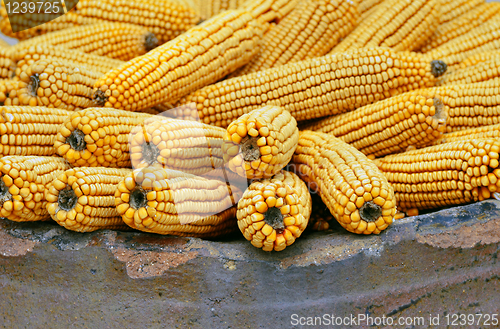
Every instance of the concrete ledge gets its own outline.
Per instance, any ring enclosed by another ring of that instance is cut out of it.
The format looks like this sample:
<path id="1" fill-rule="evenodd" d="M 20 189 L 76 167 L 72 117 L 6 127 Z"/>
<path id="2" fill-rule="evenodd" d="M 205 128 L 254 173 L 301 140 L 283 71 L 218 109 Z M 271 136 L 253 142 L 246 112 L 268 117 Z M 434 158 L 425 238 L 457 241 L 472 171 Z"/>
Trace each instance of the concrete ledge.
<path id="1" fill-rule="evenodd" d="M 70 326 L 81 328 L 174 328 L 291 328 L 292 314 L 306 317 L 327 314 L 342 316 L 365 314 L 374 317 L 426 317 L 440 315 L 441 324 L 445 324 L 443 316 L 450 313 L 498 313 L 498 297 L 500 293 L 500 264 L 497 259 L 500 247 L 500 201 L 490 200 L 483 202 L 402 220 L 378 236 L 359 236 L 348 233 L 338 226 L 329 231 L 305 234 L 291 247 L 282 252 L 267 253 L 253 247 L 238 235 L 219 241 L 163 236 L 134 232 L 103 231 L 83 234 L 68 231 L 52 223 L 16 223 L 0 218 L 0 326 L 7 328 L 66 328 Z"/>

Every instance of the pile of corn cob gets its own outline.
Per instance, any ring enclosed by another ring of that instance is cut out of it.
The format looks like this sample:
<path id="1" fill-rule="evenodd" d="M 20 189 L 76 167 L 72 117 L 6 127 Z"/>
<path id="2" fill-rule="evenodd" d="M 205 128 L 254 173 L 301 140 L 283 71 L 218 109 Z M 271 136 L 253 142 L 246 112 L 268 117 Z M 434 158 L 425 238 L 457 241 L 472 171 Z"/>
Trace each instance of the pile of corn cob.
<path id="1" fill-rule="evenodd" d="M 396 219 L 425 211 L 497 197 L 500 188 L 500 4 L 476 0 L 238 0 L 81 0 L 67 14 L 36 27 L 38 16 L 27 14 L 8 18 L 5 6 L 0 9 L 0 32 L 21 41 L 14 46 L 0 45 L 0 216 L 17 222 L 53 220 L 67 229 L 85 233 L 99 229 L 133 229 L 152 233 L 214 238 L 239 230 L 257 248 L 280 251 L 294 243 L 308 226 L 318 231 L 330 228 L 333 218 L 348 231 L 359 234 L 381 233 Z"/>

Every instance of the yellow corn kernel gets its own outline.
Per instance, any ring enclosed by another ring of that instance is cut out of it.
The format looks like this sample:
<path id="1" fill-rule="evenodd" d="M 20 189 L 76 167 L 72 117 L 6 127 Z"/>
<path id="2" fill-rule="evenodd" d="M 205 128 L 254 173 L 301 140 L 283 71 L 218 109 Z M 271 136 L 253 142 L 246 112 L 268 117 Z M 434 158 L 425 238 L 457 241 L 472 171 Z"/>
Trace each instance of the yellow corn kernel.
<path id="1" fill-rule="evenodd" d="M 179 110 L 192 115 L 192 110 L 197 111 L 202 122 L 222 127 L 226 127 L 240 116 L 264 105 L 278 105 L 289 111 L 298 122 L 321 117 L 347 112 L 371 103 L 412 90 L 435 85 L 436 79 L 446 71 L 446 67 L 440 60 L 426 61 L 421 54 L 406 52 L 395 52 L 387 48 L 371 48 L 369 49 L 357 49 L 342 53 L 338 53 L 285 65 L 222 81 L 198 90 L 181 99 L 178 103 Z"/>
<path id="2" fill-rule="evenodd" d="M 265 251 L 281 251 L 287 246 L 293 244 L 296 238 L 298 238 L 308 225 L 309 219 L 311 215 L 312 206 L 311 196 L 306 184 L 295 174 L 287 171 L 281 171 L 270 178 L 254 182 L 249 186 L 238 203 L 237 220 L 238 218 L 238 226 L 247 240 L 252 241 L 264 236 L 263 245 L 252 244 L 257 247 L 261 248 Z M 264 197 L 265 196 L 269 198 L 281 199 L 280 206 L 265 207 L 261 207 L 257 204 L 262 203 L 257 197 Z M 255 216 L 255 213 L 251 214 L 246 211 L 250 206 L 254 206 L 259 216 Z M 286 190 L 285 195 L 277 191 L 281 189 Z M 284 211 L 288 215 L 283 215 Z M 288 210 L 283 211 L 284 207 Z"/>
<path id="3" fill-rule="evenodd" d="M 353 146 L 367 156 L 379 157 L 389 154 L 403 152 L 410 146 L 421 147 L 439 138 L 446 130 L 446 120 L 447 116 L 442 101 L 437 97 L 427 96 L 425 92 L 417 90 L 389 98 L 360 108 L 354 111 L 318 120 L 301 128 L 330 134 Z"/>
<path id="4" fill-rule="evenodd" d="M 301 132 L 298 146 L 293 157 L 293 163 L 303 179 L 307 182 L 314 183 L 321 198 L 337 221 L 348 231 L 359 234 L 377 234 L 388 227 L 378 219 L 388 216 L 392 220 L 396 213 L 396 201 L 393 190 L 383 173 L 377 169 L 376 165 L 363 154 L 348 144 L 328 134 L 305 130 Z M 376 227 L 371 230 L 371 223 L 375 223 Z M 384 215 L 384 210 L 389 215 Z"/>
<path id="5" fill-rule="evenodd" d="M 97 108 L 88 108 L 73 113 L 65 119 L 57 135 L 54 145 L 58 155 L 62 156 L 70 163 L 75 166 L 98 167 L 118 167 L 123 168 L 130 167 L 129 135 L 134 127 L 138 126 L 145 120 L 152 116 L 145 113 L 136 113 L 118 110 Z"/>
<path id="6" fill-rule="evenodd" d="M 51 182 L 60 174 L 71 167 L 64 159 L 56 157 L 34 156 L 5 156 L 0 159 L 0 216 L 8 219 L 14 221 L 22 222 L 27 221 L 38 221 L 49 220 L 50 216 L 46 210 L 47 201 L 45 196 L 45 192 Z"/>

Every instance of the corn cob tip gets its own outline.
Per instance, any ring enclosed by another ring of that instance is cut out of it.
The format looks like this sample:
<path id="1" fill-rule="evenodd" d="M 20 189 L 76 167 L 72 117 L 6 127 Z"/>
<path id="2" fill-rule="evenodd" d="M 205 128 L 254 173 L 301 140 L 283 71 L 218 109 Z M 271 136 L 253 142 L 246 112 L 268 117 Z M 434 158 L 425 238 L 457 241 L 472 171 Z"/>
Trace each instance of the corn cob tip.
<path id="1" fill-rule="evenodd" d="M 260 150 L 260 148 L 257 143 L 258 139 L 259 138 L 247 136 L 242 140 L 241 145 L 241 150 L 243 157 L 245 161 L 254 161 L 259 159 L 261 155 Z"/>
<path id="2" fill-rule="evenodd" d="M 94 92 L 93 99 L 94 103 L 98 106 L 104 106 L 108 99 L 108 98 L 102 90 L 98 89 L 98 90 Z"/>
<path id="3" fill-rule="evenodd" d="M 148 201 L 147 196 L 147 192 L 141 187 L 140 186 L 136 186 L 130 193 L 129 202 L 130 205 L 133 209 L 138 210 L 142 208 L 147 206 Z"/>
<path id="4" fill-rule="evenodd" d="M 157 145 L 151 142 L 146 142 L 142 144 L 142 160 L 151 165 L 155 164 L 158 160 L 159 155 L 160 157 L 160 151 Z"/>
<path id="5" fill-rule="evenodd" d="M 144 43 L 146 51 L 148 52 L 157 47 L 158 47 L 159 43 L 159 41 L 155 35 L 155 34 L 152 33 L 150 31 L 145 37 L 145 43 Z"/>
<path id="6" fill-rule="evenodd" d="M 447 65 L 444 61 L 440 60 L 432 60 L 431 63 L 431 73 L 437 78 L 443 75 L 447 70 Z"/>
<path id="7" fill-rule="evenodd" d="M 71 132 L 66 141 L 74 151 L 82 151 L 86 148 L 85 135 L 81 130 L 77 129 L 76 129 Z"/>
<path id="8" fill-rule="evenodd" d="M 274 207 L 270 207 L 266 212 L 264 216 L 264 221 L 274 229 L 276 230 L 277 234 L 281 234 L 285 228 L 284 221 L 284 217 L 282 213 L 281 212 L 280 208 Z"/>
<path id="9" fill-rule="evenodd" d="M 28 84 L 28 92 L 32 95 L 30 96 L 36 97 L 37 95 L 37 91 L 40 85 L 40 82 L 39 75 L 37 72 L 29 77 L 30 78 L 30 82 Z"/>
<path id="10" fill-rule="evenodd" d="M 367 222 L 375 222 L 376 220 L 382 216 L 382 207 L 376 204 L 372 201 L 368 201 L 370 202 L 365 202 L 361 208 L 359 210 L 359 214 L 362 220 L 364 220 Z"/>
<path id="11" fill-rule="evenodd" d="M 59 192 L 58 199 L 57 198 L 58 207 L 63 210 L 67 212 L 73 209 L 74 209 L 78 202 L 78 198 L 75 193 L 73 189 L 68 186 L 67 187 Z"/>
<path id="12" fill-rule="evenodd" d="M 0 179 L 0 203 L 2 204 L 7 201 L 11 200 L 12 195 L 10 193 L 8 188 L 4 182 L 3 179 Z"/>

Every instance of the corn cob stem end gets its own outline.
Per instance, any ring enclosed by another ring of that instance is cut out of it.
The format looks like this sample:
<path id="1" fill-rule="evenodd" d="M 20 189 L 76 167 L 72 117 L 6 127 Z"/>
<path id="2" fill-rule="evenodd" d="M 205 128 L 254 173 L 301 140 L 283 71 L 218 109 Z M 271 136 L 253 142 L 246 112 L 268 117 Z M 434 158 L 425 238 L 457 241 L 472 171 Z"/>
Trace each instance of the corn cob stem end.
<path id="1" fill-rule="evenodd" d="M 260 151 L 260 147 L 257 144 L 257 138 L 253 137 L 246 136 L 242 141 L 240 145 L 241 145 L 241 151 L 243 155 L 244 160 L 247 161 L 254 161 L 259 159 L 261 155 Z"/>
<path id="2" fill-rule="evenodd" d="M 279 208 L 275 207 L 270 207 L 266 212 L 264 216 L 264 221 L 274 229 L 275 229 L 278 234 L 282 233 L 285 228 L 284 222 L 284 218 Z"/>
<path id="3" fill-rule="evenodd" d="M 129 203 L 132 208 L 136 210 L 137 210 L 146 206 L 148 202 L 147 195 L 146 191 L 142 188 L 141 187 L 137 187 L 131 191 L 130 195 L 130 199 Z"/>
<path id="4" fill-rule="evenodd" d="M 75 129 L 67 139 L 67 141 L 71 148 L 76 151 L 82 151 L 86 148 L 85 135 L 81 130 L 77 129 Z"/>
<path id="5" fill-rule="evenodd" d="M 142 152 L 143 160 L 145 160 L 149 165 L 153 164 L 158 161 L 157 160 L 159 155 L 160 155 L 160 151 L 157 146 L 153 143 L 149 142 L 145 142 L 142 146 Z"/>
<path id="6" fill-rule="evenodd" d="M 381 215 L 382 217 L 382 208 L 378 205 L 373 202 L 374 201 L 368 201 L 370 202 L 365 202 L 361 208 L 359 210 L 359 214 L 361 218 L 367 222 L 375 222 Z"/>
<path id="7" fill-rule="evenodd" d="M 40 83 L 39 74 L 37 73 L 30 76 L 30 82 L 28 85 L 28 91 L 32 97 L 36 97 L 37 95 L 37 91 L 39 87 Z"/>
<path id="8" fill-rule="evenodd" d="M 431 62 L 431 72 L 436 78 L 442 76 L 447 70 L 447 65 L 444 61 L 440 60 L 434 60 L 432 61 Z"/>
<path id="9" fill-rule="evenodd" d="M 144 45 L 147 52 L 148 50 L 148 52 L 155 48 L 159 45 L 159 42 L 157 38 L 154 34 L 150 32 L 150 33 L 147 34 L 145 38 L 145 42 Z"/>
<path id="10" fill-rule="evenodd" d="M 0 204 L 1 206 L 4 202 L 12 200 L 12 196 L 9 191 L 9 190 L 2 179 L 0 179 Z"/>
<path id="11" fill-rule="evenodd" d="M 93 96 L 93 100 L 96 105 L 99 106 L 104 106 L 108 99 L 108 98 L 102 90 L 96 90 Z"/>
<path id="12" fill-rule="evenodd" d="M 58 197 L 58 204 L 59 208 L 65 211 L 69 211 L 73 209 L 76 205 L 78 201 L 78 198 L 75 193 L 74 190 L 69 187 L 66 187 L 66 188 L 60 191 Z"/>

